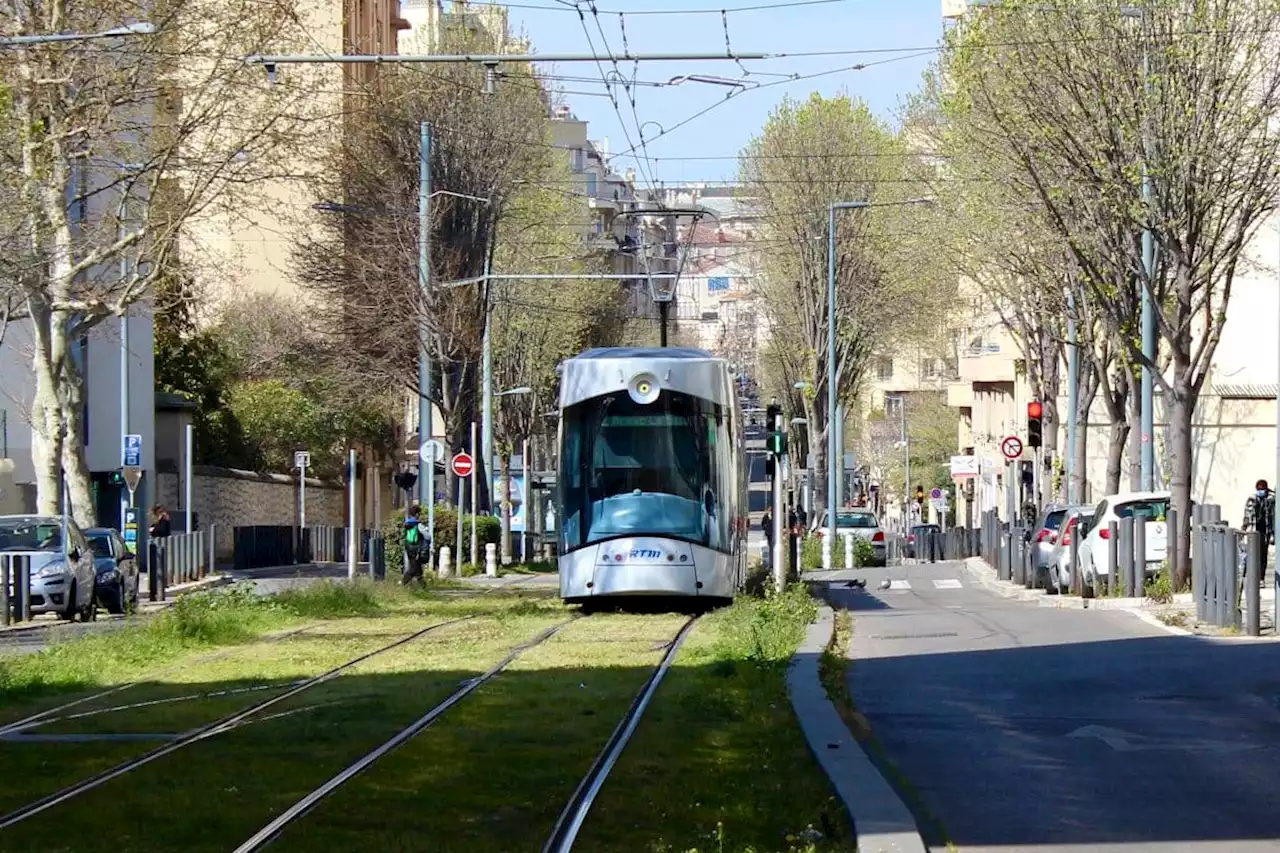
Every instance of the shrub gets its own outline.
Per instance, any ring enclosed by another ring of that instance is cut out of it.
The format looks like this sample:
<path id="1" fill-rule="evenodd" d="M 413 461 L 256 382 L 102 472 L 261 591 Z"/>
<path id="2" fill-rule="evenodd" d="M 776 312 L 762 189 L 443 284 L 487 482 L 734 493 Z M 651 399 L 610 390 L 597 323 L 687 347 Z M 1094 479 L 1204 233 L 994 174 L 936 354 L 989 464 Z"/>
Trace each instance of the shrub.
<path id="1" fill-rule="evenodd" d="M 400 508 L 393 511 L 383 523 L 382 530 L 386 536 L 386 549 L 388 572 L 398 573 L 403 564 L 404 542 L 403 526 L 406 508 Z M 458 555 L 455 541 L 457 520 L 457 511 L 452 504 L 436 503 L 433 545 L 436 549 L 445 544 L 454 549 L 455 562 Z M 476 517 L 477 536 L 482 553 L 485 543 L 499 543 L 501 529 L 500 519 L 481 514 Z M 463 515 L 463 550 L 469 549 L 471 515 Z"/>

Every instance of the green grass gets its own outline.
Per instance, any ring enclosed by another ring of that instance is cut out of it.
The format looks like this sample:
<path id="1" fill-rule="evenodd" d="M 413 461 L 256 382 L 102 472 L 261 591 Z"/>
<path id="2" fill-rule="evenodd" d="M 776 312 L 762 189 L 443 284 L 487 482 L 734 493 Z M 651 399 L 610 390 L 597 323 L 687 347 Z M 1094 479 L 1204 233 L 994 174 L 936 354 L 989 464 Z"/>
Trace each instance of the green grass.
<path id="1" fill-rule="evenodd" d="M 692 633 L 654 699 L 631 744 L 606 783 L 578 842 L 579 849 L 622 853 L 777 853 L 797 851 L 853 851 L 856 845 L 849 817 L 812 755 L 794 717 L 785 686 L 786 665 L 816 613 L 816 604 L 801 585 L 793 585 L 781 596 L 739 599 L 733 606 L 708 616 Z"/>
<path id="2" fill-rule="evenodd" d="M 364 753 L 380 743 L 500 657 L 511 646 L 568 615 L 558 601 L 491 597 L 482 605 L 488 616 L 454 625 L 361 663 L 337 678 L 272 707 L 264 717 L 148 765 L 6 831 L 5 851 L 69 849 L 79 851 L 149 850 L 226 851 L 245 839 L 258 827 Z M 302 675 L 313 674 L 426 624 L 421 614 L 344 619 L 275 644 L 257 644 L 182 674 L 182 682 L 154 686 L 180 694 L 215 691 L 250 682 L 268 682 L 278 686 Z M 0 785 L 6 807 L 16 805 L 145 748 L 136 744 L 41 744 L 4 744 L 0 754 L 7 772 Z M 250 704 L 266 692 L 172 704 L 91 717 L 58 728 L 78 731 L 181 730 Z M 459 605 L 434 602 L 429 608 L 436 619 L 482 607 L 477 601 Z M 128 815 L 103 833 L 103 815 Z"/>
<path id="3" fill-rule="evenodd" d="M 5 851 L 225 851 L 499 659 L 509 647 L 568 617 L 554 595 L 495 593 L 459 598 L 371 585 L 292 593 L 267 604 L 239 603 L 253 618 L 239 630 L 313 622 L 308 631 L 273 642 L 246 640 L 214 657 L 199 649 L 167 676 L 91 704 L 97 710 L 141 700 L 180 700 L 59 722 L 44 731 L 105 733 L 183 730 L 246 706 L 297 679 L 306 677 L 428 623 L 467 614 L 482 615 L 361 663 L 340 677 L 272 707 L 266 716 L 156 762 L 5 831 Z M 664 652 L 684 617 L 609 614 L 572 622 L 555 637 L 529 652 L 412 742 L 386 757 L 281 836 L 277 849 L 307 851 L 451 849 L 481 852 L 538 849 L 573 789 Z M 782 595 L 744 599 L 701 620 L 684 646 L 592 812 L 578 847 L 595 851 L 716 851 L 720 853 L 791 853 L 855 849 L 849 821 L 802 738 L 785 691 L 785 666 L 817 608 L 799 584 Z M 0 743 L 0 802 L 11 807 L 151 747 L 152 743 Z M 224 602 L 201 605 L 202 612 L 235 607 Z"/>

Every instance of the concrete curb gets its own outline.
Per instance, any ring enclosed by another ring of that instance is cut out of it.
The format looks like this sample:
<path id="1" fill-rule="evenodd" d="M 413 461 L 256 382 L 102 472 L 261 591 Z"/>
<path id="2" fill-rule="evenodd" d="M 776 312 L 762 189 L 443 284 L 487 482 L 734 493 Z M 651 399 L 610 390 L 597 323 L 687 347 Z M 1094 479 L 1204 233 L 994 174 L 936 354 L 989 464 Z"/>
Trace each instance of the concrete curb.
<path id="1" fill-rule="evenodd" d="M 965 569 L 982 585 L 1003 597 L 1037 602 L 1038 606 L 1056 609 L 1138 611 L 1149 610 L 1167 605 L 1153 603 L 1146 598 L 1114 598 L 1110 597 L 1086 599 L 1075 596 L 1059 595 L 1049 596 L 1045 590 L 1028 590 L 1020 585 L 997 579 L 996 574 L 980 557 L 969 557 L 964 562 Z M 1176 605 L 1189 605 L 1193 603 L 1191 594 L 1183 593 L 1174 596 L 1171 604 Z"/>
<path id="2" fill-rule="evenodd" d="M 186 594 L 228 585 L 234 581 L 233 577 L 222 575 L 214 575 L 197 581 L 168 587 L 165 592 L 169 600 L 152 602 L 145 597 L 146 593 L 140 593 L 137 614 L 143 614 L 156 612 L 171 604 L 172 600 Z M 54 629 L 71 623 L 41 619 L 42 620 L 0 627 L 0 636 L 15 633 Z"/>
<path id="3" fill-rule="evenodd" d="M 853 737 L 823 688 L 819 674 L 819 662 L 833 635 L 835 626 L 832 608 L 821 606 L 817 621 L 808 626 L 805 638 L 790 662 L 787 675 L 788 694 L 809 746 L 852 817 L 860 853 L 925 853 L 926 848 L 911 813 Z"/>

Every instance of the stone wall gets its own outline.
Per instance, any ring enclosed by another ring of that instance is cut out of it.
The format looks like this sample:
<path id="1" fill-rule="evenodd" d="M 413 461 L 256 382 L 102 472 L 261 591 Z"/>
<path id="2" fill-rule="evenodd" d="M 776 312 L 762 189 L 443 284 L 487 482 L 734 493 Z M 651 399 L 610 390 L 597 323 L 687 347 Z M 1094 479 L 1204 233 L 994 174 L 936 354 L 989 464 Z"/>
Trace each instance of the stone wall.
<path id="1" fill-rule="evenodd" d="M 233 551 L 233 527 L 255 525 L 297 526 L 298 521 L 298 479 L 278 474 L 270 474 L 207 466 L 196 466 L 193 470 L 193 500 L 202 530 L 217 524 L 215 547 L 217 562 L 230 561 Z M 309 525 L 345 526 L 345 496 L 342 484 L 308 478 L 306 493 L 306 520 Z M 182 524 L 180 517 L 185 510 L 180 475 L 173 473 L 159 473 L 158 478 L 159 502 L 168 507 L 178 527 Z"/>

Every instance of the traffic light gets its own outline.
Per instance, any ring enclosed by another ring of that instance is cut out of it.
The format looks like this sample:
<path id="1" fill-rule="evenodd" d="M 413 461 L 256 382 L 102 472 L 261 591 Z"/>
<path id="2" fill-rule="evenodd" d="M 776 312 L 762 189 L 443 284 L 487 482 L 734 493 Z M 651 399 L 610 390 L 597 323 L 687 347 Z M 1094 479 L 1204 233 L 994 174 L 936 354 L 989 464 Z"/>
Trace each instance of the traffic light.
<path id="1" fill-rule="evenodd" d="M 915 497 L 916 503 L 923 504 L 925 497 L 924 490 L 922 486 L 918 485 L 916 489 Z"/>
<path id="2" fill-rule="evenodd" d="M 1043 407 L 1039 401 L 1030 401 L 1027 406 L 1027 446 L 1035 448 L 1042 446 L 1042 425 Z"/>
<path id="3" fill-rule="evenodd" d="M 417 475 L 411 471 L 401 471 L 393 475 L 393 479 L 396 485 L 403 490 L 408 491 L 412 489 L 417 480 Z"/>
<path id="4" fill-rule="evenodd" d="M 121 487 L 125 487 L 125 482 L 122 469 L 118 468 L 111 471 L 109 475 L 109 484 L 114 486 Z"/>
<path id="5" fill-rule="evenodd" d="M 771 456 L 780 458 L 786 451 L 786 440 L 785 433 L 776 426 L 781 415 L 781 405 L 771 404 L 766 408 L 767 418 L 766 424 L 767 436 L 766 447 Z"/>

